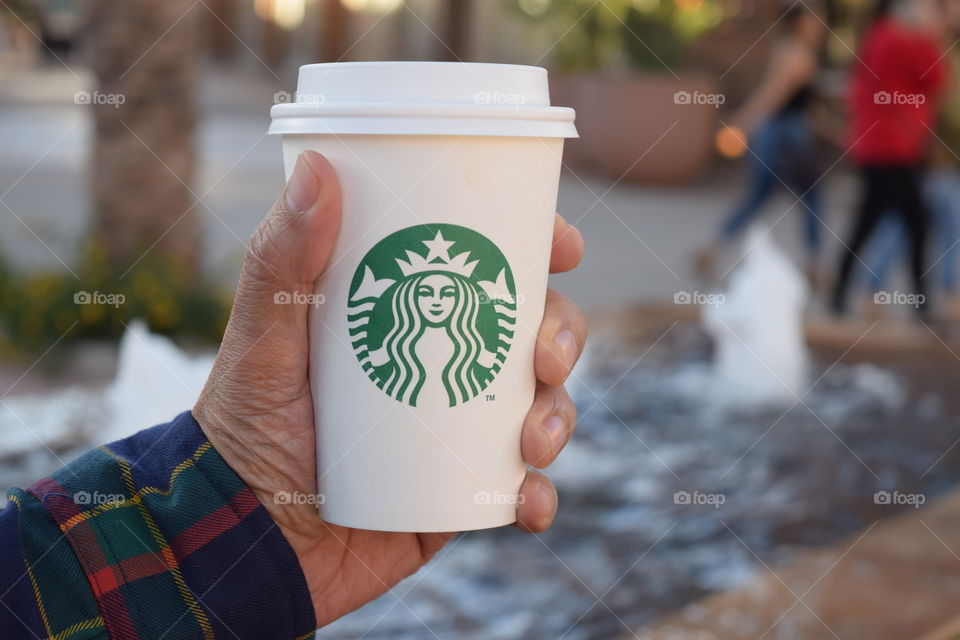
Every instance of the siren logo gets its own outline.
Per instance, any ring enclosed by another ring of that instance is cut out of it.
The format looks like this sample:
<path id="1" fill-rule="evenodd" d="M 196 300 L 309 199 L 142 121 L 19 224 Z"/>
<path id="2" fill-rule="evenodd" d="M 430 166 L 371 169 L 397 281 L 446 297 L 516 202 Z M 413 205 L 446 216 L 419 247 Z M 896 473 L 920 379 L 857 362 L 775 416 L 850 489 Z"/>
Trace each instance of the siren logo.
<path id="1" fill-rule="evenodd" d="M 411 406 L 456 406 L 475 398 L 490 384 L 504 365 L 516 328 L 517 299 L 513 274 L 502 252 L 487 237 L 465 227 L 447 224 L 430 224 L 405 228 L 386 237 L 371 249 L 357 267 L 349 292 L 348 327 L 354 350 L 364 371 L 388 396 Z"/>

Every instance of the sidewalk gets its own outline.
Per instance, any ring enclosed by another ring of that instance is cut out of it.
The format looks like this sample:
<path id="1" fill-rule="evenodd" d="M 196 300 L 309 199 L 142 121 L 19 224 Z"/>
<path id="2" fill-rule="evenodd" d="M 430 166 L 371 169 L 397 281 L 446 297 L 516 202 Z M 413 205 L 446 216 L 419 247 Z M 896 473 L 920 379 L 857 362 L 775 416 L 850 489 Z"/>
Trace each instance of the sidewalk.
<path id="1" fill-rule="evenodd" d="M 652 640 L 707 638 L 714 640 L 754 640 L 758 638 L 803 638 L 810 640 L 833 638 L 892 640 L 923 637 L 927 640 L 945 640 L 958 637 L 957 602 L 960 597 L 960 562 L 956 550 L 960 550 L 960 491 L 956 491 L 930 505 L 905 515 L 877 523 L 831 547 L 802 553 L 785 567 L 767 567 L 759 577 L 744 587 L 719 594 L 687 607 L 668 620 L 628 637 Z"/>

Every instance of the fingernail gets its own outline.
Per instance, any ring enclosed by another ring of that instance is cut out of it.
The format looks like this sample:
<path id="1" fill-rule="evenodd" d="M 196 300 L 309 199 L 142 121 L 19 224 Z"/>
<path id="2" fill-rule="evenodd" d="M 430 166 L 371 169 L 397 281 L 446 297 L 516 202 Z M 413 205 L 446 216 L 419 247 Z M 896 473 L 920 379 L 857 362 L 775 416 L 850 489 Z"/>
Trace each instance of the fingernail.
<path id="1" fill-rule="evenodd" d="M 572 331 L 565 329 L 558 332 L 554 337 L 554 341 L 563 355 L 563 360 L 571 370 L 574 365 L 576 356 L 576 339 Z"/>
<path id="2" fill-rule="evenodd" d="M 306 212 L 318 198 L 321 186 L 302 153 L 298 158 L 294 169 L 285 191 L 285 196 L 287 205 L 291 211 L 299 213 Z"/>
<path id="3" fill-rule="evenodd" d="M 563 419 L 558 416 L 550 416 L 544 421 L 543 426 L 550 438 L 552 442 L 556 443 L 559 439 L 565 425 Z"/>

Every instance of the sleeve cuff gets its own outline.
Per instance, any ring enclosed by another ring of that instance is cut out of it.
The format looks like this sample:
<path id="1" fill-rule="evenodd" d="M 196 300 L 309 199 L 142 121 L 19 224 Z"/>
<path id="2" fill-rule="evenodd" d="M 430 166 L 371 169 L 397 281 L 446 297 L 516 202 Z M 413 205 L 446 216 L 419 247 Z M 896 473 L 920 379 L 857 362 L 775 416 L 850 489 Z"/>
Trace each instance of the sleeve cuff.
<path id="1" fill-rule="evenodd" d="M 93 451 L 28 490 L 42 503 L 69 543 L 87 579 L 105 628 L 111 637 L 124 638 L 291 638 L 311 637 L 316 627 L 312 602 L 299 562 L 277 525 L 251 491 L 210 444 L 189 411 L 171 421 Z M 55 575 L 48 582 L 39 577 L 40 588 L 55 588 Z"/>

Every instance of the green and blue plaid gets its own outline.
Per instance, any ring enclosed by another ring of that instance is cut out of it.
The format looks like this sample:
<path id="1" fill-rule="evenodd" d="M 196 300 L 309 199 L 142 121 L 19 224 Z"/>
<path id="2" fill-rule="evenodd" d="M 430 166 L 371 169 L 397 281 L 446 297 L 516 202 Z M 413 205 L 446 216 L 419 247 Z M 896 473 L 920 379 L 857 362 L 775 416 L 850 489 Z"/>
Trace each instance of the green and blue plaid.
<path id="1" fill-rule="evenodd" d="M 86 639 L 91 638 L 168 640 L 229 638 L 246 639 L 290 639 L 312 636 L 316 624 L 306 581 L 293 551 L 256 497 L 217 453 L 188 412 L 172 421 L 93 451 L 26 490 L 11 490 L 9 503 L 0 513 L 0 638 Z"/>

